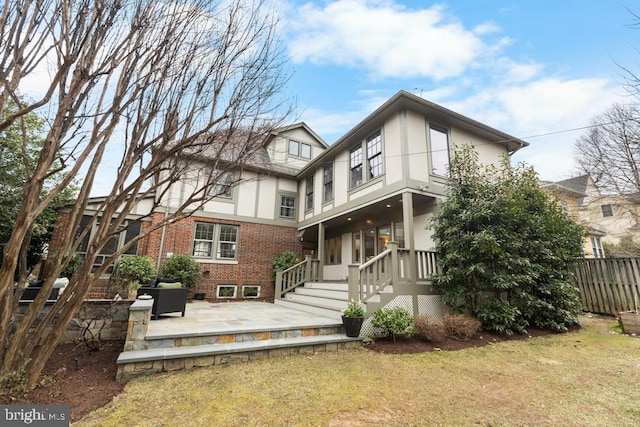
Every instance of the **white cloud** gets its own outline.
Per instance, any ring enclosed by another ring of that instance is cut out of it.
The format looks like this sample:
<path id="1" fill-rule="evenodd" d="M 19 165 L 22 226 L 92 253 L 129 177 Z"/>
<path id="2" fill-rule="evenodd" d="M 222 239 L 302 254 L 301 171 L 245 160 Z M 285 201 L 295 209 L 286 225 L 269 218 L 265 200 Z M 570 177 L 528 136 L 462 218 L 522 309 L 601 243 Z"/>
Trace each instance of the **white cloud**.
<path id="1" fill-rule="evenodd" d="M 318 6 L 309 3 L 296 11 L 295 18 L 287 23 L 290 33 L 289 51 L 293 60 L 298 63 L 309 62 L 316 65 L 330 64 L 368 69 L 373 78 L 426 76 L 437 79 L 460 75 L 477 59 L 482 56 L 487 47 L 479 36 L 497 31 L 497 26 L 489 23 L 477 26 L 475 31 L 465 28 L 459 21 L 448 15 L 442 6 L 435 6 L 425 9 L 412 10 L 390 1 L 340 0 Z"/>

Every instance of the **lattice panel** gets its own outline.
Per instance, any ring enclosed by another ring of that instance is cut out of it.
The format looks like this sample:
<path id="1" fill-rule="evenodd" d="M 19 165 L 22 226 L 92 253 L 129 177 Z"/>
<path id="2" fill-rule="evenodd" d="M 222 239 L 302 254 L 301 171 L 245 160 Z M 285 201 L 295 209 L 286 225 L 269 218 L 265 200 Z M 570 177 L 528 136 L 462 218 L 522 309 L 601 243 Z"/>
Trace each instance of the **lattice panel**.
<path id="1" fill-rule="evenodd" d="M 438 317 L 444 317 L 446 309 L 439 295 L 418 295 L 418 315 L 428 315 Z M 411 295 L 398 295 L 384 307 L 387 308 L 401 307 L 413 313 L 413 303 Z M 371 316 L 365 320 L 361 330 L 361 336 L 364 336 L 374 338 L 380 336 L 380 330 L 372 326 L 371 321 Z"/>

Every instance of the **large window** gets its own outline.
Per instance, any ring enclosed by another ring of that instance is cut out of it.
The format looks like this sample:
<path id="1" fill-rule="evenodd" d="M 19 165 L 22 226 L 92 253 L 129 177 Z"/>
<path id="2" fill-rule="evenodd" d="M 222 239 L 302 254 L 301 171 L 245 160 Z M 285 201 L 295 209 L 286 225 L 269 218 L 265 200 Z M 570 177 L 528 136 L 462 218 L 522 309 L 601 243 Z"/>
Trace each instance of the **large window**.
<path id="1" fill-rule="evenodd" d="M 238 229 L 237 226 L 208 223 L 196 223 L 193 242 L 193 247 L 192 256 L 199 258 L 207 258 L 223 260 L 232 260 L 237 259 Z"/>
<path id="2" fill-rule="evenodd" d="M 325 166 L 323 170 L 323 197 L 325 202 L 333 199 L 333 164 L 328 164 L 330 165 Z"/>
<path id="3" fill-rule="evenodd" d="M 309 210 L 313 209 L 313 205 L 314 201 L 313 196 L 314 190 L 313 192 L 314 182 L 313 176 L 311 176 L 306 179 L 306 195 L 305 210 Z"/>
<path id="4" fill-rule="evenodd" d="M 429 133 L 432 173 L 435 175 L 448 176 L 449 160 L 450 162 L 449 151 L 449 141 L 447 131 L 441 128 L 429 127 Z"/>
<path id="5" fill-rule="evenodd" d="M 311 145 L 293 140 L 289 140 L 289 155 L 309 159 L 311 158 Z"/>
<path id="6" fill-rule="evenodd" d="M 295 218 L 295 211 L 296 197 L 291 195 L 281 195 L 280 208 L 280 217 L 285 218 L 291 218 L 291 219 Z"/>
<path id="7" fill-rule="evenodd" d="M 103 265 L 107 258 L 119 250 L 128 242 L 132 240 L 140 234 L 142 223 L 138 220 L 126 220 L 123 224 L 119 233 L 109 239 L 100 251 L 93 265 L 93 271 L 96 271 L 99 267 Z M 83 259 L 86 255 L 90 241 L 95 234 L 103 218 L 98 218 L 96 222 L 91 228 L 80 243 L 76 251 Z M 84 230 L 91 226 L 92 216 L 84 215 L 81 219 L 80 224 L 76 232 L 76 240 Z M 136 242 L 124 252 L 123 256 L 137 254 L 138 245 Z M 113 264 L 110 264 L 104 274 L 111 274 L 113 271 Z"/>
<path id="8" fill-rule="evenodd" d="M 350 189 L 358 186 L 369 180 L 373 179 L 382 175 L 383 173 L 382 137 L 381 132 L 379 129 L 362 143 L 351 149 L 349 154 L 350 172 Z M 365 163 L 363 157 L 366 153 L 366 161 Z"/>

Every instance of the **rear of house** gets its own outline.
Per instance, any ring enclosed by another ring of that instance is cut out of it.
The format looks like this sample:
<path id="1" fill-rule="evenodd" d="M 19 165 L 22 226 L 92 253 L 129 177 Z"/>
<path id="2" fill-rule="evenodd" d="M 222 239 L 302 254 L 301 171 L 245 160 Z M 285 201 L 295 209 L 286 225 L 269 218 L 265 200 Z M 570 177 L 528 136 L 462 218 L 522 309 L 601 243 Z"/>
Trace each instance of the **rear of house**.
<path id="1" fill-rule="evenodd" d="M 281 251 L 293 251 L 301 258 L 306 255 L 316 260 L 321 281 L 347 281 L 350 265 L 362 265 L 387 249 L 390 241 L 413 253 L 432 250 L 435 246 L 429 227 L 429 221 L 446 195 L 447 169 L 453 150 L 464 145 L 474 146 L 482 163 L 495 163 L 528 144 L 523 141 L 401 90 L 332 145 L 328 146 L 304 123 L 292 125 L 273 134 L 263 148 L 263 161 L 224 176 L 216 190 L 217 196 L 188 218 L 154 231 L 129 252 L 152 257 L 160 267 L 165 258 L 177 254 L 192 255 L 202 266 L 203 278 L 194 291 L 206 293 L 207 299 L 216 301 L 246 299 L 271 300 L 284 297 L 275 293 L 271 263 Z M 197 185 L 193 178 L 182 181 L 166 191 L 159 205 L 163 208 L 147 211 L 143 202 L 134 212 L 129 213 L 130 220 L 141 224 L 124 234 L 103 250 L 112 253 L 138 230 L 151 226 L 179 205 L 185 186 Z"/>

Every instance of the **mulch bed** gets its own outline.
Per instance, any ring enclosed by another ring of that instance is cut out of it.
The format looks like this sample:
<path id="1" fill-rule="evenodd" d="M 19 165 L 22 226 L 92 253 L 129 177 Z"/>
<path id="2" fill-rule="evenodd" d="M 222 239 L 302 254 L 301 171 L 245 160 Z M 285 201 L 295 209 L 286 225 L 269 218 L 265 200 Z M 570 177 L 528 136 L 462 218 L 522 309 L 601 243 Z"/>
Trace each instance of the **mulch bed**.
<path id="1" fill-rule="evenodd" d="M 124 389 L 124 384 L 115 381 L 117 367 L 115 363 L 123 348 L 124 342 L 120 341 L 102 342 L 99 349 L 92 349 L 82 344 L 62 344 L 57 347 L 47 364 L 42 378 L 47 378 L 44 385 L 36 388 L 25 396 L 14 399 L 0 399 L 3 404 L 66 404 L 70 405 L 71 422 L 77 421 L 90 412 L 107 404 Z"/>

